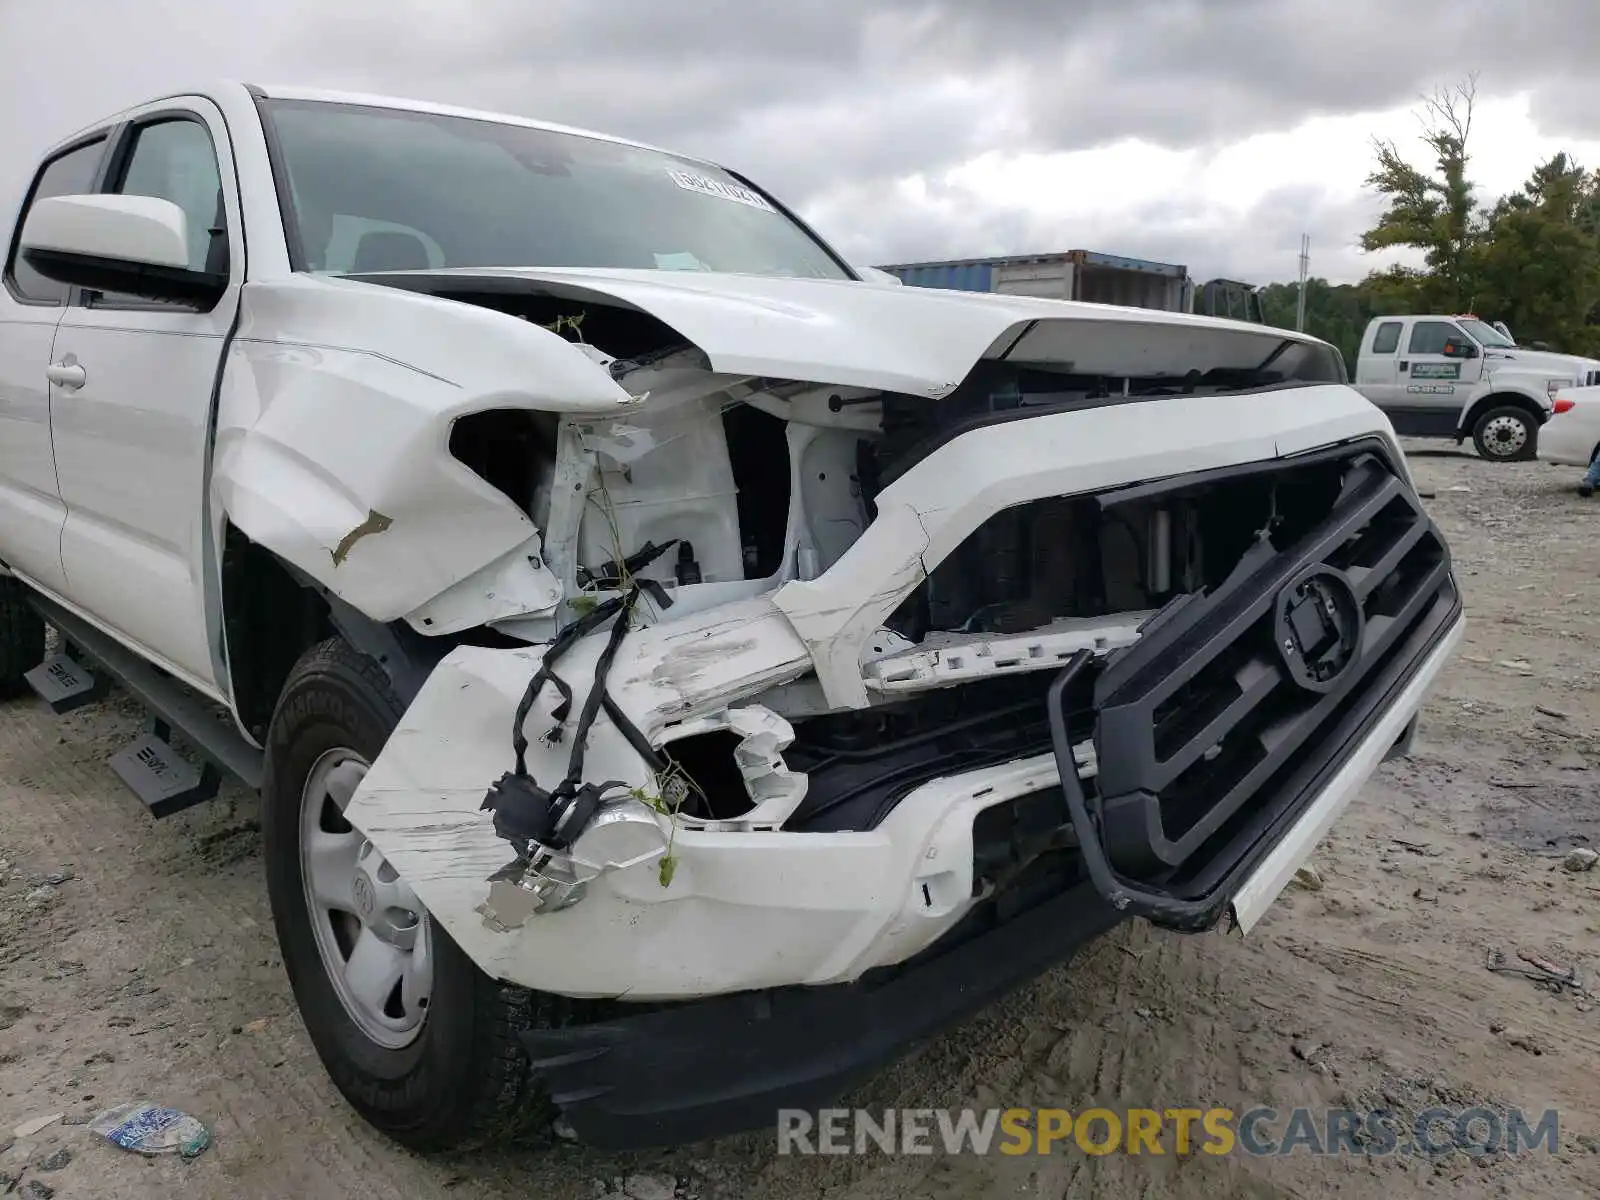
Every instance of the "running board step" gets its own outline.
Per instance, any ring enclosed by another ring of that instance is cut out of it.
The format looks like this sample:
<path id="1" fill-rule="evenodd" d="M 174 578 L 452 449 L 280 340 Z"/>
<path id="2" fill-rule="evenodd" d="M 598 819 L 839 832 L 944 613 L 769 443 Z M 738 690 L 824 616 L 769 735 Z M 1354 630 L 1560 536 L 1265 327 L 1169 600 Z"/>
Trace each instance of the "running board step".
<path id="1" fill-rule="evenodd" d="M 95 674 L 117 683 L 167 729 L 175 731 L 193 754 L 219 774 L 236 778 L 252 791 L 261 790 L 265 762 L 261 750 L 249 744 L 217 705 L 163 672 L 85 620 L 36 593 L 29 600 L 49 624 L 86 659 L 94 664 Z M 151 792 L 147 782 L 130 784 L 137 794 L 162 796 L 166 785 Z M 165 762 L 181 760 L 170 748 L 154 747 L 155 757 Z M 168 812 L 187 805 L 170 798 L 158 801 Z M 79 663 L 67 660 L 74 674 L 87 673 Z M 166 743 L 169 735 L 162 733 L 158 740 Z M 134 772 L 135 777 L 144 781 L 144 775 Z"/>
<path id="2" fill-rule="evenodd" d="M 153 817 L 162 818 L 209 800 L 217 794 L 220 784 L 220 772 L 209 762 L 198 768 L 170 745 L 170 728 L 157 720 L 143 736 L 110 758 L 108 765 L 150 811 Z"/>
<path id="3" fill-rule="evenodd" d="M 25 673 L 24 677 L 35 693 L 57 714 L 63 714 L 99 699 L 106 691 L 104 681 L 96 677 L 89 669 L 62 652 L 48 656 L 40 665 Z"/>

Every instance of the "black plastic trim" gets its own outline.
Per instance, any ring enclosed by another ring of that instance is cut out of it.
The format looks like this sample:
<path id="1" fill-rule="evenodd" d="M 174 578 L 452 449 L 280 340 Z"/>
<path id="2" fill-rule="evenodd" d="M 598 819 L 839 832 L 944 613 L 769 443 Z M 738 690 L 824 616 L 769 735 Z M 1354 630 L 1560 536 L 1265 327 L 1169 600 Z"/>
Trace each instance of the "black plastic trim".
<path id="1" fill-rule="evenodd" d="M 260 790 L 264 767 L 263 752 L 251 746 L 237 730 L 219 718 L 215 703 L 164 673 L 90 623 L 39 594 L 30 591 L 28 600 L 61 635 L 122 685 L 145 708 L 179 733 L 202 759 L 243 782 L 251 790 Z"/>
<path id="2" fill-rule="evenodd" d="M 193 304 L 202 311 L 214 309 L 230 285 L 228 275 L 145 264 L 135 264 L 71 253 L 31 249 L 22 251 L 24 260 L 41 274 L 59 279 L 64 275 L 70 278 L 74 287 L 93 292 L 120 292 Z M 97 302 L 80 306 L 97 311 L 167 311 L 158 305 L 116 302 Z"/>
<path id="3" fill-rule="evenodd" d="M 1276 801 L 1211 858 L 1204 871 L 1181 887 L 1128 879 L 1115 869 L 1106 850 L 1099 821 L 1090 812 L 1072 752 L 1072 738 L 1064 715 L 1063 695 L 1092 660 L 1092 653 L 1081 650 L 1053 682 L 1048 698 L 1054 749 L 1063 794 L 1087 872 L 1098 893 L 1113 907 L 1129 916 L 1143 916 L 1156 924 L 1185 931 L 1209 928 L 1219 920 L 1233 893 L 1361 743 L 1459 617 L 1462 603 L 1451 576 L 1420 628 L 1414 630 L 1402 654 L 1385 664 L 1380 682 L 1371 688 L 1362 705 L 1342 720 L 1295 775 L 1280 788 Z M 1416 727 L 1414 718 L 1388 753 L 1405 752 Z"/>
<path id="4" fill-rule="evenodd" d="M 519 1036 L 537 1072 L 580 1139 L 604 1150 L 620 1150 L 672 1145 L 774 1126 L 779 1108 L 814 1109 L 828 1105 L 884 1065 L 1065 960 L 1121 919 L 1088 885 L 1079 885 L 968 941 L 874 979 L 847 985 L 745 992 L 663 1007 L 644 1014 L 586 1025 L 525 1030 Z"/>
<path id="5" fill-rule="evenodd" d="M 251 85 L 246 88 L 253 101 L 261 126 L 285 241 L 286 251 L 291 272 L 303 272 L 307 270 L 305 252 L 293 203 L 291 183 L 268 96 L 261 88 Z"/>
<path id="6" fill-rule="evenodd" d="M 97 282 L 87 277 L 73 285 L 70 306 L 100 311 L 172 311 L 172 303 L 188 306 L 184 311 L 209 312 L 225 297 L 234 273 L 231 246 L 228 242 L 228 271 L 214 273 L 155 267 L 132 269 L 125 263 L 107 263 Z M 97 194 L 118 195 L 141 133 L 151 126 L 181 121 L 199 125 L 209 141 L 221 191 L 232 184 L 237 193 L 237 179 L 225 179 L 215 137 L 206 116 L 191 106 L 176 106 L 141 113 L 118 124 L 111 139 L 110 153 L 102 162 L 95 188 Z M 162 287 L 161 293 L 148 296 L 128 289 L 130 275 L 136 283 L 145 279 Z M 95 260 L 64 254 L 61 258 L 85 268 L 93 268 Z M 108 301 L 101 292 L 122 293 Z M 231 231 L 231 222 L 224 230 L 225 239 Z M 226 130 L 225 115 L 220 118 Z"/>
<path id="7" fill-rule="evenodd" d="M 1150 394 L 1109 395 L 1098 397 L 1086 397 L 1046 404 L 1022 405 L 1010 409 L 978 413 L 951 423 L 913 445 L 902 455 L 880 469 L 880 488 L 885 488 L 933 453 L 960 437 L 980 429 L 1071 412 L 1088 411 L 1125 405 L 1151 403 L 1182 398 L 1184 393 L 1162 392 Z M 1235 388 L 1190 398 L 1206 399 L 1212 396 L 1240 396 L 1331 385 L 1325 380 L 1289 380 L 1247 388 Z M 1263 469 L 1282 469 L 1283 460 L 1268 460 Z M 993 365 L 995 360 L 986 360 L 975 367 L 975 371 Z M 1166 490 L 1159 484 L 1155 484 L 1158 490 Z"/>

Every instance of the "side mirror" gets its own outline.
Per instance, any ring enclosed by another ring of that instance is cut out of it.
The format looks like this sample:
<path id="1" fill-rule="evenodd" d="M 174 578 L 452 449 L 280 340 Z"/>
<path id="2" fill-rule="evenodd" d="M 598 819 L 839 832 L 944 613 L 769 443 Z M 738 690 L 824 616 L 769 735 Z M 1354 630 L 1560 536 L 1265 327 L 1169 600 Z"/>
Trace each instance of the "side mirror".
<path id="1" fill-rule="evenodd" d="M 1470 359 L 1477 357 L 1478 349 L 1474 343 L 1468 342 L 1460 342 L 1452 340 L 1446 342 L 1443 348 L 1443 356 L 1450 358 Z"/>
<path id="2" fill-rule="evenodd" d="M 859 267 L 855 269 L 863 281 L 880 286 L 903 286 L 903 281 L 898 275 L 873 267 Z"/>
<path id="3" fill-rule="evenodd" d="M 194 270 L 189 267 L 188 221 L 185 212 L 173 202 L 153 197 L 113 195 L 70 195 L 40 199 L 33 205 L 21 233 L 19 250 L 26 263 L 46 278 L 71 286 L 212 306 L 228 287 L 228 274 Z"/>

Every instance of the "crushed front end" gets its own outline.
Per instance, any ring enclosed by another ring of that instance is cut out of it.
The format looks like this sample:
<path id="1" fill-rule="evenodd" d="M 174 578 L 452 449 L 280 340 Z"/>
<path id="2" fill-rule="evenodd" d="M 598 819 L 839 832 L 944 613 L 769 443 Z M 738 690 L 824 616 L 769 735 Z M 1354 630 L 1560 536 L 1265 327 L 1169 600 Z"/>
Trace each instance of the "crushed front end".
<path id="1" fill-rule="evenodd" d="M 1253 925 L 1378 764 L 1408 743 L 1422 699 L 1461 636 L 1460 604 L 1445 542 L 1418 499 L 1384 418 L 1342 384 L 1081 395 L 996 405 L 993 379 L 937 403 L 836 389 L 782 391 L 655 366 L 658 389 L 678 399 L 630 426 L 565 421 L 548 437 L 547 492 L 534 506 L 549 566 L 581 600 L 564 614 L 497 623 L 497 638 L 456 647 L 431 672 L 346 812 L 471 958 L 490 975 L 569 1000 L 570 1018 L 522 1035 L 553 1096 L 581 1137 L 609 1147 L 675 1142 L 767 1123 L 776 1107 L 823 1104 L 875 1067 L 1070 955 L 1086 941 L 1130 915 L 1182 930 Z M 684 519 L 699 539 L 663 536 L 661 446 L 713 447 L 712 424 L 729 434 L 718 457 L 701 454 Z M 584 530 L 565 489 L 614 501 L 611 555 Z M 730 421 L 729 395 L 784 424 L 761 432 Z M 737 451 L 742 444 L 789 478 L 779 489 Z"/>

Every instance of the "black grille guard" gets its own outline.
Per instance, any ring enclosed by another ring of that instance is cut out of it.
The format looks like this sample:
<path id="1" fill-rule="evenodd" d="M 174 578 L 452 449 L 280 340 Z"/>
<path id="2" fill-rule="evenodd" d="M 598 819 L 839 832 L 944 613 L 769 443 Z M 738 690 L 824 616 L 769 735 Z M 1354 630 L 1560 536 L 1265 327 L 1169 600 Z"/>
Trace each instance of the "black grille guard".
<path id="1" fill-rule="evenodd" d="M 1279 552 L 1263 539 L 1214 593 L 1181 596 L 1149 622 L 1138 643 L 1112 657 L 1094 684 L 1097 795 L 1086 796 L 1072 752 L 1069 697 L 1094 658 L 1087 650 L 1072 658 L 1048 691 L 1048 713 L 1063 795 L 1091 880 L 1113 907 L 1188 931 L 1215 925 L 1235 890 L 1372 729 L 1461 611 L 1447 547 L 1413 491 L 1398 478 L 1382 448 L 1346 448 L 1309 457 L 1350 459 L 1342 491 L 1327 517 L 1294 545 Z"/>

